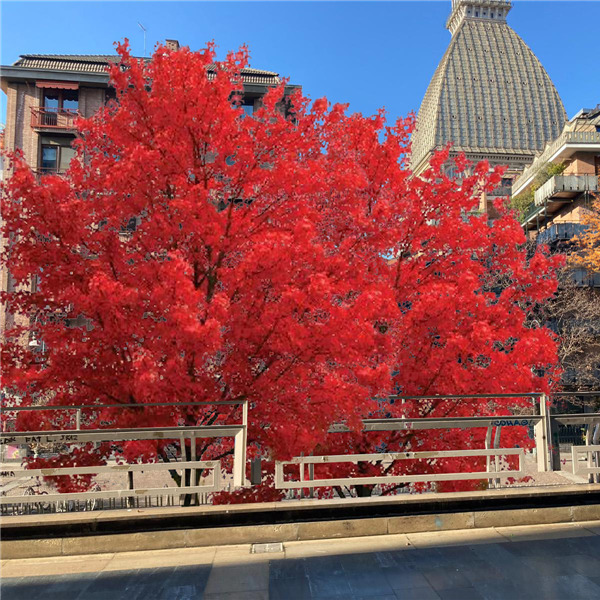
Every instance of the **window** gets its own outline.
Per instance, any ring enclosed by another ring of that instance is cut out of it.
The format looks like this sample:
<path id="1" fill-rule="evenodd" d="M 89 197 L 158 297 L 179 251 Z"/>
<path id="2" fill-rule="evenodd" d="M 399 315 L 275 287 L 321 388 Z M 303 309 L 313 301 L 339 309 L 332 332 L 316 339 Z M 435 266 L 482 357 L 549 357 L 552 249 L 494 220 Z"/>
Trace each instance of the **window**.
<path id="1" fill-rule="evenodd" d="M 60 173 L 66 171 L 75 154 L 75 150 L 71 147 L 70 143 L 71 139 L 62 138 L 58 136 L 46 136 L 41 139 L 40 161 L 39 162 L 40 168 L 43 173 Z"/>
<path id="2" fill-rule="evenodd" d="M 64 118 L 60 119 L 61 123 L 59 123 L 59 114 L 75 114 L 78 109 L 78 90 L 64 90 L 44 89 L 42 99 L 43 111 L 41 117 L 41 125 L 51 127 L 55 127 L 61 124 Z"/>
<path id="3" fill-rule="evenodd" d="M 43 99 L 43 105 L 45 109 L 52 111 L 58 111 L 60 102 L 60 95 L 58 91 L 48 90 L 44 92 Z"/>
<path id="4" fill-rule="evenodd" d="M 45 89 L 43 93 L 42 103 L 45 110 L 49 112 L 54 112 L 65 111 L 74 112 L 78 110 L 78 90 L 61 90 Z"/>
<path id="5" fill-rule="evenodd" d="M 62 107 L 63 110 L 74 111 L 78 111 L 78 90 L 63 90 L 61 95 Z"/>
<path id="6" fill-rule="evenodd" d="M 58 146 L 42 145 L 42 152 L 41 167 L 44 172 L 56 172 L 58 165 Z"/>

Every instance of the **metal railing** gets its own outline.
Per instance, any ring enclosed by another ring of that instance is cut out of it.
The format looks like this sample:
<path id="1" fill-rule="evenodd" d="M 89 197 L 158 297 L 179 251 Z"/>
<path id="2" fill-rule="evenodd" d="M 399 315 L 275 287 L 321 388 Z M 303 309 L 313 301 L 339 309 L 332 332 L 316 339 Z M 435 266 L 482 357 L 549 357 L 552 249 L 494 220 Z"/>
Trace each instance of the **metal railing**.
<path id="1" fill-rule="evenodd" d="M 35 108 L 31 107 L 31 128 L 45 128 L 71 130 L 75 130 L 75 121 L 80 115 L 78 110 L 39 107 Z"/>
<path id="2" fill-rule="evenodd" d="M 595 288 L 600 287 L 600 273 L 592 273 L 584 269 L 573 269 L 569 274 L 575 285 L 583 287 L 593 287 Z"/>
<path id="3" fill-rule="evenodd" d="M 55 477 L 87 474 L 126 473 L 156 471 L 170 472 L 181 470 L 181 485 L 159 488 L 151 487 L 38 495 L 0 496 L 0 508 L 7 514 L 9 507 L 28 505 L 57 503 L 68 501 L 83 502 L 103 500 L 113 502 L 127 498 L 129 503 L 143 497 L 147 505 L 148 499 L 155 498 L 158 506 L 168 496 L 167 504 L 173 504 L 173 496 L 203 495 L 223 489 L 221 462 L 217 460 L 201 461 L 196 458 L 196 440 L 206 438 L 233 438 L 233 467 L 231 481 L 226 486 L 229 491 L 246 485 L 245 475 L 248 415 L 248 400 L 236 401 L 195 402 L 181 403 L 158 402 L 145 404 L 56 406 L 24 406 L 2 407 L 2 414 L 29 411 L 73 411 L 73 418 L 71 422 L 72 429 L 41 431 L 25 431 L 3 432 L 0 438 L 2 449 L 8 446 L 27 447 L 33 445 L 60 445 L 147 440 L 174 441 L 179 442 L 180 454 L 179 460 L 159 463 L 148 463 L 117 465 L 94 465 L 82 467 L 65 467 L 34 469 L 6 469 L 0 475 L 13 481 L 21 477 Z M 242 423 L 192 426 L 120 429 L 81 429 L 82 417 L 85 410 L 114 409 L 167 406 L 211 406 L 216 405 L 242 406 Z M 192 473 L 197 474 L 206 470 L 212 474 L 211 482 L 192 486 Z M 190 448 L 191 460 L 186 459 L 185 449 L 187 441 Z"/>
<path id="4" fill-rule="evenodd" d="M 600 475 L 600 445 L 590 445 L 576 446 L 572 446 L 572 455 L 573 475 Z M 585 460 L 584 467 L 580 459 L 580 458 L 583 454 Z"/>
<path id="5" fill-rule="evenodd" d="M 600 145 L 600 132 L 589 130 L 591 131 L 565 131 L 553 141 L 548 143 L 542 152 L 527 169 L 526 168 L 514 183 L 512 189 L 514 195 L 519 194 L 522 190 L 546 163 L 549 162 L 559 149 L 568 144 Z"/>
<path id="6" fill-rule="evenodd" d="M 356 454 L 295 457 L 275 463 L 275 488 L 292 490 L 321 487 L 394 484 L 487 479 L 490 488 L 497 487 L 501 480 L 523 476 L 523 448 L 501 447 L 501 434 L 506 428 L 523 427 L 533 433 L 538 473 L 561 469 L 557 438 L 560 427 L 584 426 L 586 444 L 573 451 L 573 474 L 594 476 L 598 471 L 582 471 L 580 454 L 600 451 L 594 441 L 600 432 L 600 413 L 550 414 L 547 395 L 539 393 L 523 394 L 490 394 L 416 397 L 391 396 L 380 400 L 380 408 L 388 409 L 408 402 L 425 403 L 452 401 L 483 401 L 489 412 L 515 412 L 515 414 L 487 414 L 467 417 L 437 416 L 366 418 L 361 428 L 365 432 L 486 429 L 484 448 L 415 451 Z M 138 505 L 177 505 L 184 496 L 201 494 L 205 503 L 209 494 L 226 488 L 230 491 L 260 483 L 260 476 L 251 483 L 245 479 L 248 414 L 248 401 L 224 401 L 209 403 L 180 403 L 164 402 L 148 403 L 145 407 L 166 406 L 241 405 L 241 423 L 191 426 L 118 429 L 82 429 L 87 410 L 140 408 L 140 405 L 26 406 L 2 407 L 2 413 L 29 411 L 68 411 L 72 413 L 70 429 L 46 431 L 5 431 L 0 440 L 3 447 L 61 446 L 64 450 L 71 445 L 105 442 L 116 443 L 137 440 L 171 441 L 180 451 L 173 461 L 130 464 L 110 464 L 27 469 L 20 466 L 0 473 L 11 482 L 22 478 L 124 473 L 177 471 L 182 474 L 174 487 L 134 487 L 131 481 L 128 488 L 63 493 L 33 492 L 16 496 L 4 495 L 0 498 L 0 508 L 4 514 L 19 512 L 19 507 L 40 512 L 55 510 L 69 502 L 88 507 L 97 503 L 111 507 Z M 469 471 L 468 465 L 458 472 L 436 472 L 430 462 L 429 473 L 416 473 L 412 470 L 366 476 L 315 478 L 315 465 L 373 463 L 388 466 L 395 461 L 418 460 L 431 461 L 466 457 L 485 458 L 486 470 Z M 223 474 L 220 460 L 202 460 L 196 453 L 196 438 L 233 438 L 233 468 L 230 476 Z M 345 423 L 336 423 L 328 431 L 334 434 L 351 431 Z M 289 465 L 300 468 L 299 478 L 289 479 Z M 518 457 L 518 467 L 510 461 L 500 461 L 504 457 Z M 530 414 L 521 414 L 527 407 L 523 400 L 531 401 Z M 599 461 L 586 467 L 599 469 Z M 600 396 L 600 392 L 589 392 L 592 397 Z M 223 477 L 230 477 L 225 486 Z M 186 445 L 191 452 L 186 456 Z"/>
<path id="7" fill-rule="evenodd" d="M 52 477 L 89 474 L 146 472 L 151 471 L 166 471 L 181 470 L 181 481 L 185 481 L 185 471 L 210 470 L 212 483 L 197 485 L 151 488 L 137 488 L 84 492 L 43 494 L 43 503 L 73 501 L 82 501 L 104 499 L 114 499 L 153 496 L 203 493 L 219 491 L 221 482 L 221 461 L 197 461 L 193 460 L 168 463 L 154 463 L 80 467 L 29 469 L 10 470 L 10 476 L 15 477 Z M 40 502 L 40 497 L 32 495 L 0 496 L 0 506 L 16 504 L 35 504 Z"/>
<path id="8" fill-rule="evenodd" d="M 568 241 L 585 232 L 588 228 L 588 226 L 582 223 L 572 222 L 560 222 L 550 225 L 546 230 L 540 231 L 536 239 L 536 244 L 550 244 L 559 241 Z"/>
<path id="9" fill-rule="evenodd" d="M 518 477 L 523 475 L 522 462 L 524 455 L 523 449 L 477 449 L 473 450 L 385 453 L 354 455 L 337 455 L 296 457 L 289 461 L 280 461 L 275 464 L 275 489 L 296 489 L 355 485 L 411 483 L 416 482 L 433 482 Z M 305 465 L 371 462 L 392 462 L 402 460 L 478 457 L 484 457 L 518 456 L 519 460 L 518 470 L 500 470 L 496 464 L 496 470 L 489 469 L 484 472 L 427 473 L 404 475 L 386 475 L 382 476 L 315 479 L 314 474 L 314 468 L 309 470 L 309 479 L 305 478 Z M 285 480 L 284 475 L 284 468 L 288 465 L 299 465 L 299 480 Z"/>
<path id="10" fill-rule="evenodd" d="M 534 194 L 534 204 L 537 206 L 543 205 L 546 201 L 555 198 L 556 194 L 568 195 L 570 196 L 586 192 L 597 192 L 599 188 L 597 175 L 555 175 L 543 184 Z"/>

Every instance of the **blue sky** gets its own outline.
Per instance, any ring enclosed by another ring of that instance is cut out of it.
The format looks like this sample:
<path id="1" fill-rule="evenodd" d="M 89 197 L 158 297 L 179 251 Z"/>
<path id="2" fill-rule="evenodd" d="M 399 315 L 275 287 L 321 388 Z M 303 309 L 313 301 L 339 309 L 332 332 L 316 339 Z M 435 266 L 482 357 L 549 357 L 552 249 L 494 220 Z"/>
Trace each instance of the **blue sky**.
<path id="1" fill-rule="evenodd" d="M 380 107 L 385 107 L 391 120 L 418 109 L 430 79 L 450 40 L 450 35 L 443 25 L 450 11 L 450 1 L 422 1 L 415 2 L 247 2 L 117 2 L 46 2 L 2 1 L 0 60 L 2 65 L 11 64 L 23 53 L 88 54 L 113 53 L 113 41 L 129 37 L 135 54 L 143 55 L 143 37 L 138 21 L 146 27 L 149 53 L 156 41 L 171 37 L 194 49 L 202 48 L 208 40 L 215 40 L 221 54 L 244 43 L 250 46 L 252 66 L 276 71 L 303 87 L 305 94 L 314 99 L 324 96 L 335 102 L 349 102 L 351 111 L 372 114 Z M 597 45 L 600 2 L 515 0 L 508 22 L 535 52 L 555 83 L 570 117 L 580 109 L 600 104 L 600 64 Z M 2 93 L 1 120 L 5 115 L 5 95 Z"/>

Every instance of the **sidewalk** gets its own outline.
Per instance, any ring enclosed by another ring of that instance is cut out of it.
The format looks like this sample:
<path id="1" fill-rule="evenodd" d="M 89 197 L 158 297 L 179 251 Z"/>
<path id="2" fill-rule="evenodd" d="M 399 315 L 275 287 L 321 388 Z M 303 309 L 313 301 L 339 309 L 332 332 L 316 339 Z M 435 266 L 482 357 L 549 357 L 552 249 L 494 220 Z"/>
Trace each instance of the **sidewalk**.
<path id="1" fill-rule="evenodd" d="M 253 545 L 227 546 L 52 558 L 2 561 L 2 599 L 71 600 L 182 600 L 201 598 L 205 600 L 308 600 L 322 598 L 397 600 L 448 600 L 452 599 L 515 600 L 589 600 L 600 596 L 600 520 L 576 524 L 544 525 L 380 536 L 331 540 L 292 542 L 270 548 L 276 552 L 252 553 Z"/>

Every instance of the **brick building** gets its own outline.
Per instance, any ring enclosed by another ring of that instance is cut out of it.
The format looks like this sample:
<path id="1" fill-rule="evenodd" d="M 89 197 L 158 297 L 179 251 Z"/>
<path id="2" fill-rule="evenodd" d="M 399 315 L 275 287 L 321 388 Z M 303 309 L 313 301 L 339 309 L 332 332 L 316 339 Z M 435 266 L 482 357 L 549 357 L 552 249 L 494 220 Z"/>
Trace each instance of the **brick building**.
<path id="1" fill-rule="evenodd" d="M 120 59 L 117 55 L 48 55 L 24 54 L 13 65 L 0 67 L 1 88 L 7 96 L 7 109 L 5 141 L 7 151 L 19 148 L 23 151 L 27 162 L 33 169 L 42 172 L 59 172 L 66 169 L 73 154 L 71 143 L 75 136 L 74 126 L 75 116 L 91 117 L 111 95 L 107 67 Z M 250 113 L 268 89 L 281 83 L 279 75 L 274 72 L 250 68 L 246 68 L 241 71 L 244 84 L 244 110 Z M 180 44 L 174 40 L 167 40 L 167 45 L 176 50 Z M 290 92 L 300 86 L 288 85 L 285 90 Z"/>
<path id="2" fill-rule="evenodd" d="M 582 109 L 565 126 L 562 132 L 541 151 L 531 165 L 515 181 L 513 187 L 513 200 L 522 203 L 524 213 L 521 222 L 533 245 L 545 244 L 551 252 L 569 255 L 578 251 L 576 237 L 586 229 L 581 219 L 590 209 L 593 201 L 600 196 L 600 104 L 592 109 Z M 562 384 L 565 391 L 599 390 L 600 380 L 600 273 L 588 271 L 580 266 L 571 264 L 559 277 L 560 286 L 557 296 L 545 309 L 548 325 L 560 336 L 559 354 L 563 369 Z M 569 433 L 564 427 L 561 435 Z"/>
<path id="3" fill-rule="evenodd" d="M 529 167 L 515 181 L 512 189 L 513 197 L 523 196 L 529 203 L 522 220 L 525 229 L 531 238 L 539 237 L 541 242 L 553 244 L 567 241 L 582 230 L 581 217 L 589 207 L 592 200 L 600 192 L 600 104 L 592 109 L 583 109 L 568 122 L 558 137 L 550 142 Z"/>
<path id="4" fill-rule="evenodd" d="M 18 149 L 23 151 L 26 162 L 39 174 L 64 172 L 75 153 L 71 145 L 76 135 L 74 124 L 76 116 L 91 117 L 112 95 L 107 68 L 121 58 L 116 55 L 53 55 L 23 54 L 13 65 L 0 67 L 0 87 L 7 97 L 7 113 L 3 141 L 7 151 Z M 243 110 L 250 115 L 268 89 L 281 84 L 281 79 L 275 72 L 245 67 L 241 73 L 244 86 Z M 0 290 L 10 291 L 11 281 L 6 269 L 2 268 L 0 275 Z M 0 334 L 4 332 L 11 318 L 3 305 L 0 311 Z M 176 51 L 179 47 L 177 40 L 166 40 L 167 47 Z M 285 89 L 286 94 L 300 88 L 296 85 L 287 85 Z"/>

